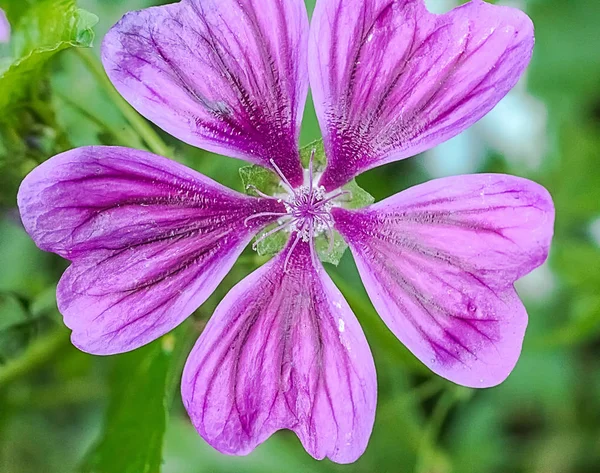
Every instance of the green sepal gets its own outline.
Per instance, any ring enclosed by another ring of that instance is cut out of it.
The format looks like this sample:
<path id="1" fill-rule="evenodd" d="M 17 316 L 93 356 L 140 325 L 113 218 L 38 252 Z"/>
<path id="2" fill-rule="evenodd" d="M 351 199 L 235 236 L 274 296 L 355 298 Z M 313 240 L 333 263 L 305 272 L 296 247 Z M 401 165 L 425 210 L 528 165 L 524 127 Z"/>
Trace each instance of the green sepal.
<path id="1" fill-rule="evenodd" d="M 374 197 L 367 192 L 358 185 L 355 179 L 353 179 L 342 188 L 351 192 L 351 198 L 348 202 L 344 203 L 343 208 L 350 209 L 357 209 L 365 207 L 374 203 L 375 201 Z"/>
<path id="2" fill-rule="evenodd" d="M 277 193 L 284 192 L 279 183 L 279 179 L 276 174 L 267 169 L 257 165 L 252 165 L 240 168 L 239 173 L 246 193 L 253 196 L 257 196 L 256 192 L 250 187 L 253 186 L 262 192 L 271 195 Z"/>
<path id="3" fill-rule="evenodd" d="M 327 161 L 323 140 L 319 139 L 305 146 L 300 149 L 300 153 L 301 161 L 303 168 L 308 169 L 310 163 L 310 159 L 313 149 L 315 150 L 314 165 L 316 171 L 321 171 L 325 168 Z"/>
<path id="4" fill-rule="evenodd" d="M 285 195 L 285 189 L 280 185 L 280 181 L 277 175 L 271 171 L 260 166 L 252 165 L 240 169 L 240 174 L 246 193 L 253 196 L 257 195 L 253 187 L 268 195 Z M 337 266 L 348 246 L 338 232 L 333 231 L 334 240 L 331 253 L 329 251 L 330 245 L 327 234 L 319 235 L 315 240 L 315 248 L 320 260 Z M 312 150 L 315 150 L 313 166 L 315 172 L 323 172 L 327 162 L 324 148 L 323 140 L 318 140 L 300 149 L 301 164 L 306 170 L 309 166 Z M 344 208 L 353 209 L 364 207 L 373 203 L 375 199 L 357 184 L 354 179 L 342 188 L 350 191 L 349 198 L 340 205 Z M 280 252 L 285 246 L 289 238 L 289 233 L 282 231 L 274 234 L 257 244 L 257 253 L 261 256 L 272 256 Z M 260 233 L 257 238 L 276 227 L 279 223 L 274 223 Z"/>

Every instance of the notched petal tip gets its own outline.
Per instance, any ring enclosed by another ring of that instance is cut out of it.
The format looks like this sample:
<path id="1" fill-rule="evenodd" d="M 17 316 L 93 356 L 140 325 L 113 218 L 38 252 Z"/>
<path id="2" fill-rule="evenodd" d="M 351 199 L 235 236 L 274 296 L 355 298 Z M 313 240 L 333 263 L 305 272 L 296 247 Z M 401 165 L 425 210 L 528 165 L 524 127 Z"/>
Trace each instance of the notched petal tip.
<path id="1" fill-rule="evenodd" d="M 493 108 L 517 82 L 530 60 L 533 46 L 533 26 L 528 16 L 516 9 L 473 1 L 442 15 L 429 14 L 422 0 L 323 0 L 318 3 L 313 19 L 309 48 L 309 72 L 316 110 L 323 133 L 328 157 L 328 166 L 320 182 L 328 189 L 335 189 L 355 176 L 373 167 L 412 156 L 438 145 L 469 127 Z"/>
<path id="2" fill-rule="evenodd" d="M 297 145 L 300 124 L 308 89 L 307 55 L 308 17 L 303 0 L 185 0 L 181 2 L 129 13 L 107 33 L 103 45 L 103 61 L 108 75 L 119 92 L 143 115 L 171 134 L 188 143 L 211 151 L 270 167 L 268 159 L 274 159 L 294 185 L 302 184 L 302 171 Z"/>
<path id="3" fill-rule="evenodd" d="M 40 248 L 57 254 L 72 261 L 72 265 L 66 270 L 57 288 L 57 303 L 66 325 L 73 331 L 73 343 L 85 352 L 104 355 L 128 351 L 150 342 L 174 328 L 203 303 L 220 282 L 257 231 L 273 220 L 267 215 L 282 210 L 282 206 L 275 201 L 245 196 L 230 190 L 178 163 L 143 151 L 116 147 L 87 147 L 73 150 L 54 157 L 31 172 L 24 180 L 18 194 L 19 209 L 25 229 Z M 246 226 L 243 220 L 256 213 L 264 214 Z"/>
<path id="4" fill-rule="evenodd" d="M 527 324 L 527 314 L 513 287 L 515 281 L 543 263 L 547 256 L 553 231 L 554 209 L 550 195 L 542 186 L 527 180 L 511 176 L 487 174 L 439 179 L 414 187 L 363 210 L 355 211 L 336 209 L 333 214 L 337 229 L 348 241 L 368 293 L 375 307 L 390 329 L 420 360 L 435 372 L 456 383 L 471 387 L 491 387 L 505 380 L 518 360 Z"/>
<path id="5" fill-rule="evenodd" d="M 187 410 L 198 432 L 213 447 L 226 454 L 245 455 L 280 429 L 290 429 L 297 434 L 308 453 L 317 459 L 329 458 L 338 463 L 352 463 L 364 452 L 373 426 L 376 400 L 376 374 L 369 348 L 358 322 L 340 293 L 321 267 L 315 268 L 308 243 L 299 242 L 288 259 L 288 271 L 283 271 L 287 254 L 283 252 L 235 286 L 219 305 L 193 350 L 185 366 L 182 384 L 182 396 Z"/>

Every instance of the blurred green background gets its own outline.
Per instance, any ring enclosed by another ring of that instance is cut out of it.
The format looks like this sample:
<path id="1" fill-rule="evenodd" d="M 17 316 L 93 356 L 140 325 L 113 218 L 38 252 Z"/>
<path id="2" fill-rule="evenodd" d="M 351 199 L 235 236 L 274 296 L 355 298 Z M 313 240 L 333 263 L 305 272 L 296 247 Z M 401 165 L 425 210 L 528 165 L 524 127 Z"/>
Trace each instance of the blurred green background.
<path id="1" fill-rule="evenodd" d="M 39 251 L 20 227 L 15 198 L 20 179 L 37 164 L 59 152 L 81 145 L 114 144 L 143 148 L 156 132 L 169 145 L 166 153 L 226 185 L 242 190 L 237 170 L 243 163 L 188 147 L 151 126 L 128 108 L 106 82 L 96 56 L 103 35 L 125 12 L 158 3 L 147 0 L 80 0 L 76 8 L 74 0 L 0 0 L 14 25 L 11 45 L 0 45 L 0 473 L 295 473 L 299 472 L 532 473 L 600 473 L 600 32 L 600 0 L 515 0 L 507 3 L 525 10 L 535 22 L 537 41 L 533 61 L 524 80 L 487 117 L 457 138 L 421 156 L 374 170 L 358 178 L 360 185 L 380 199 L 433 177 L 475 172 L 505 172 L 527 177 L 545 185 L 554 197 L 557 211 L 556 234 L 548 263 L 517 283 L 531 321 L 520 361 L 510 378 L 498 388 L 477 391 L 458 387 L 429 373 L 397 342 L 377 316 L 363 290 L 349 252 L 338 267 L 327 267 L 362 323 L 373 352 L 378 372 L 379 392 L 377 418 L 368 450 L 356 464 L 345 466 L 310 459 L 292 433 L 280 431 L 248 457 L 226 457 L 208 447 L 191 426 L 179 399 L 178 381 L 186 353 L 226 290 L 263 262 L 248 250 L 214 295 L 187 323 L 165 338 L 129 354 L 96 358 L 73 349 L 55 304 L 54 289 L 66 263 L 58 257 Z M 320 137 L 313 109 L 307 108 L 301 141 L 305 144 Z M 457 3 L 450 0 L 429 0 L 430 9 L 441 13 Z M 91 27 L 96 33 L 93 50 L 86 50 L 93 38 Z M 311 12 L 314 0 L 306 0 Z"/>

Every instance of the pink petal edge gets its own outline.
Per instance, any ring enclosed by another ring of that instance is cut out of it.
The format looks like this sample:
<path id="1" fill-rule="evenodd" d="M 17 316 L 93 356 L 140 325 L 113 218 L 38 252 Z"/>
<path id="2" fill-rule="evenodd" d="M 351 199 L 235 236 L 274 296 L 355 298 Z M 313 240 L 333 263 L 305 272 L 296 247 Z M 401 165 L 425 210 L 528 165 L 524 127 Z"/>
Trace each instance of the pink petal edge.
<path id="1" fill-rule="evenodd" d="M 73 330 L 72 339 L 74 345 L 86 352 L 103 355 L 125 352 L 150 342 L 177 326 L 204 302 L 228 272 L 241 252 L 257 231 L 273 219 L 268 217 L 253 219 L 246 227 L 245 218 L 258 212 L 282 211 L 282 205 L 273 200 L 251 198 L 230 190 L 180 164 L 143 151 L 114 147 L 84 147 L 58 155 L 36 168 L 24 180 L 18 192 L 18 203 L 23 223 L 28 233 L 41 249 L 54 252 L 73 262 L 61 278 L 57 291 L 58 306 L 66 325 Z"/>
<path id="2" fill-rule="evenodd" d="M 553 231 L 554 209 L 550 195 L 543 187 L 525 179 L 504 175 L 482 174 L 438 179 L 414 187 L 367 208 L 355 211 L 334 209 L 335 226 L 350 246 L 366 289 L 377 311 L 394 334 L 432 371 L 458 384 L 479 388 L 497 385 L 507 378 L 518 360 L 527 323 L 527 314 L 513 287 L 515 281 L 543 263 L 547 257 Z"/>
<path id="3" fill-rule="evenodd" d="M 106 72 L 117 89 L 140 113 L 172 135 L 194 146 L 272 168 L 271 159 L 277 164 L 293 185 L 301 185 L 303 177 L 298 148 L 300 125 L 308 89 L 307 55 L 308 29 L 308 16 L 303 0 L 183 0 L 175 3 L 128 13 L 109 31 L 103 42 L 102 57 Z"/>
<path id="4" fill-rule="evenodd" d="M 182 395 L 187 410 L 198 432 L 213 447 L 225 454 L 246 455 L 279 429 L 291 429 L 297 434 L 308 453 L 318 460 L 327 457 L 338 463 L 352 463 L 364 452 L 373 427 L 376 401 L 376 376 L 372 356 L 361 328 L 350 308 L 321 265 L 316 268 L 312 264 L 309 245 L 301 242 L 294 250 L 287 249 L 235 286 L 219 305 L 189 357 L 183 374 Z M 286 273 L 284 267 L 288 251 L 292 251 Z"/>
<path id="5" fill-rule="evenodd" d="M 422 0 L 318 0 L 313 17 L 309 43 L 309 75 L 315 106 L 323 134 L 328 160 L 328 166 L 320 181 L 329 190 L 334 190 L 366 170 L 425 151 L 459 134 L 489 112 L 517 82 L 531 59 L 534 41 L 532 21 L 522 12 L 513 8 L 491 5 L 479 0 L 475 0 L 442 15 L 429 14 Z"/>

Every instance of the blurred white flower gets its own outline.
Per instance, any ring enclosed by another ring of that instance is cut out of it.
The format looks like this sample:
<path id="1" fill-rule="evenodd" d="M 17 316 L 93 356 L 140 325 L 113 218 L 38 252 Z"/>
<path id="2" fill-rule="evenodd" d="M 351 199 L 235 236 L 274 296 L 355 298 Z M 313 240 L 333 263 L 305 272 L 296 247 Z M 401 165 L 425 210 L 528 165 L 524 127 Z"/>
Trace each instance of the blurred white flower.
<path id="1" fill-rule="evenodd" d="M 595 244 L 599 247 L 600 247 L 600 217 L 598 217 L 592 221 L 589 227 L 589 233 Z"/>
<path id="2" fill-rule="evenodd" d="M 550 298 L 556 289 L 556 278 L 547 261 L 545 263 L 520 279 L 516 281 L 515 286 L 520 296 L 526 301 L 534 301 L 541 302 Z"/>

